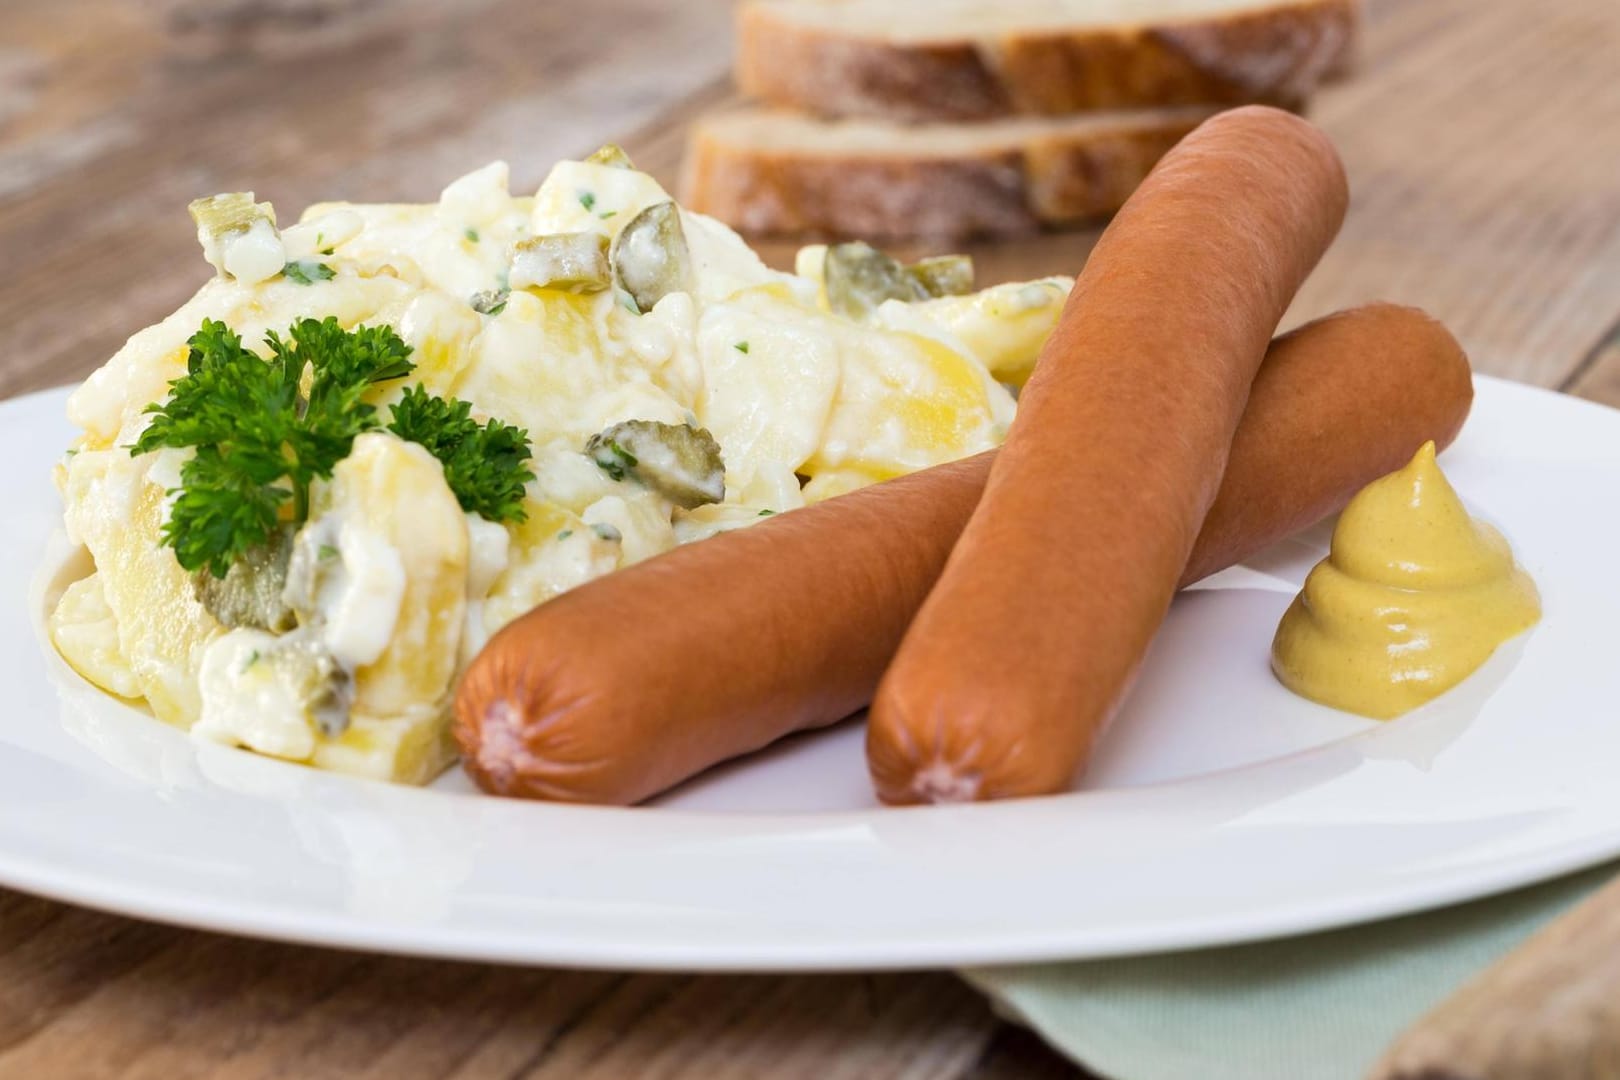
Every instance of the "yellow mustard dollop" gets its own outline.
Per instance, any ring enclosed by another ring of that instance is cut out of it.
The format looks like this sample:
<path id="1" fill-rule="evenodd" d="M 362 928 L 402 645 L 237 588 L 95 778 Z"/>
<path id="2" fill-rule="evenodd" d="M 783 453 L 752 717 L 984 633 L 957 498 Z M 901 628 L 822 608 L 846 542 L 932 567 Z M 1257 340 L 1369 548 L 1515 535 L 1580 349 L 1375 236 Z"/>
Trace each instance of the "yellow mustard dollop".
<path id="1" fill-rule="evenodd" d="M 1471 516 L 1437 464 L 1433 442 L 1425 444 L 1407 466 L 1368 485 L 1348 504 L 1335 529 L 1329 554 L 1312 572 L 1280 623 L 1272 648 L 1272 669 L 1285 686 L 1310 700 L 1377 719 L 1391 719 L 1421 705 L 1463 681 L 1503 643 L 1537 623 L 1541 613 L 1539 593 L 1499 531 Z"/>

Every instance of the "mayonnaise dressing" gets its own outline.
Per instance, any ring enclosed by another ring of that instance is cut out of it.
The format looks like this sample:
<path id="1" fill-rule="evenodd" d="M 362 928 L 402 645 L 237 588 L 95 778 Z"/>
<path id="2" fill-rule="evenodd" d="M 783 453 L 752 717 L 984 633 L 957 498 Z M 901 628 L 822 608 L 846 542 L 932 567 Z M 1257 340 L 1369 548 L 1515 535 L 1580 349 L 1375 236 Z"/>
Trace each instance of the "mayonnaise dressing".
<path id="1" fill-rule="evenodd" d="M 307 710 L 305 694 L 307 675 L 294 669 L 297 657 L 281 648 L 278 636 L 248 627 L 227 632 L 208 644 L 197 675 L 202 702 L 201 716 L 191 730 L 195 736 L 229 745 L 239 745 L 272 756 L 299 761 L 308 759 L 316 748 L 316 734 Z"/>

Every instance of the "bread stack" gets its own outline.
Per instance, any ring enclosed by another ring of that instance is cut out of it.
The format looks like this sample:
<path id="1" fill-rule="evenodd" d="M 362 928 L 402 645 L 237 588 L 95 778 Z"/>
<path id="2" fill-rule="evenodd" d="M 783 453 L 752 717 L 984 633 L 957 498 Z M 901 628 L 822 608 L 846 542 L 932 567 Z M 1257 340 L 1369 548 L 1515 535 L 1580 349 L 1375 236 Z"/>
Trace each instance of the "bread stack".
<path id="1" fill-rule="evenodd" d="M 692 134 L 683 184 L 685 204 L 751 233 L 846 236 L 883 240 L 1006 237 L 1095 218 L 1116 210 L 1163 153 L 1203 118 L 1222 107 L 1257 102 L 1301 109 L 1322 80 L 1348 66 L 1359 20 L 1359 0 L 744 0 L 738 10 L 737 83 L 757 104 L 728 108 L 699 121 Z"/>

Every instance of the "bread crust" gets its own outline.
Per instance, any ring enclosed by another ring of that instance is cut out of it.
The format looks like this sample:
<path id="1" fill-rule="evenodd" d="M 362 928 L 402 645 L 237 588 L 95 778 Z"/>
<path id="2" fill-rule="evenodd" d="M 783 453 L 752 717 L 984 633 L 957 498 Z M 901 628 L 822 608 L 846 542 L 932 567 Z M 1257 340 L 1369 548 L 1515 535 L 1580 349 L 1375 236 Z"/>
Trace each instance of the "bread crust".
<path id="1" fill-rule="evenodd" d="M 1284 0 L 1269 7 L 1159 24 L 1011 32 L 999 35 L 942 42 L 891 42 L 794 23 L 772 4 L 756 1 L 739 7 L 737 77 L 742 93 L 776 104 L 832 115 L 875 116 L 905 120 L 972 120 L 1019 114 L 1054 115 L 1084 110 L 1173 105 L 1266 103 L 1297 109 L 1324 78 L 1351 63 L 1360 21 L 1360 0 Z"/>
<path id="2" fill-rule="evenodd" d="M 1204 109 L 1144 111 L 1139 118 L 1112 125 L 1035 134 L 1013 147 L 998 145 L 946 155 L 856 152 L 757 146 L 726 132 L 724 125 L 698 123 L 689 145 L 682 185 L 682 204 L 750 234 L 865 238 L 876 241 L 1013 237 L 1102 217 L 1116 210 L 1166 152 L 1208 114 Z"/>

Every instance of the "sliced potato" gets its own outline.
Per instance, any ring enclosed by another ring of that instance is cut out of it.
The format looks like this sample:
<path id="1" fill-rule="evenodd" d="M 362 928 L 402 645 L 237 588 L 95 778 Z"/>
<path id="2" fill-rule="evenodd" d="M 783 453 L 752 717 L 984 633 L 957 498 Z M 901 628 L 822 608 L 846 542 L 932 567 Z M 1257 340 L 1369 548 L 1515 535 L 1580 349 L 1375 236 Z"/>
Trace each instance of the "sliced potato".
<path id="1" fill-rule="evenodd" d="M 411 709 L 404 714 L 379 717 L 355 713 L 343 734 L 336 739 L 320 740 L 310 761 L 317 768 L 366 778 L 416 785 L 426 784 L 446 770 L 456 759 L 457 749 L 450 732 L 450 719 L 446 707 L 437 705 Z"/>
<path id="2" fill-rule="evenodd" d="M 528 611 L 560 593 L 618 568 L 622 545 L 605 538 L 589 526 L 580 515 L 557 504 L 532 498 L 524 500 L 525 520 L 512 526 L 508 566 L 497 578 L 484 605 L 484 629 L 491 634 Z"/>
<path id="3" fill-rule="evenodd" d="M 125 448 L 77 453 L 69 464 L 65 496 L 68 529 L 85 544 L 97 566 L 106 603 L 116 621 L 121 650 L 154 713 L 165 721 L 188 729 L 199 716 L 201 704 L 197 676 L 206 646 L 224 630 L 195 597 L 190 574 L 181 568 L 171 549 L 161 544 L 164 497 L 162 487 L 147 480 L 154 454 L 133 458 Z"/>
<path id="4" fill-rule="evenodd" d="M 439 462 L 423 448 L 377 431 L 357 437 L 350 455 L 337 466 L 331 482 L 320 491 L 316 503 L 320 516 L 334 515 L 344 529 L 364 529 L 396 552 L 404 569 L 405 585 L 391 635 L 379 658 L 357 670 L 354 712 L 385 718 L 405 714 L 428 703 L 437 706 L 447 695 L 455 668 L 465 609 L 468 542 L 466 522 L 457 500 L 445 482 Z"/>
<path id="5" fill-rule="evenodd" d="M 1045 343 L 1055 327 L 1073 282 L 1070 278 L 1056 277 L 1036 281 L 1001 284 L 969 295 L 938 298 L 911 304 L 901 311 L 880 310 L 877 322 L 913 325 L 911 315 L 928 321 L 967 346 L 998 380 L 1020 386 L 1027 380 Z"/>
<path id="6" fill-rule="evenodd" d="M 49 617 L 48 626 L 52 642 L 69 665 L 82 676 L 105 691 L 127 699 L 139 699 L 142 695 L 142 687 L 123 652 L 116 619 L 106 599 L 98 571 L 69 585 Z"/>

